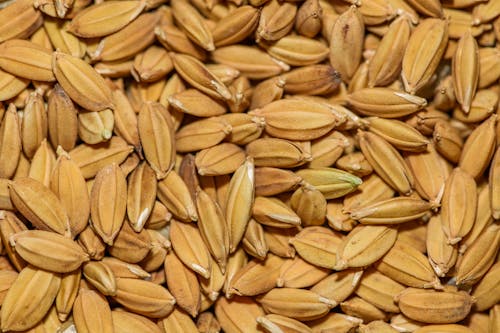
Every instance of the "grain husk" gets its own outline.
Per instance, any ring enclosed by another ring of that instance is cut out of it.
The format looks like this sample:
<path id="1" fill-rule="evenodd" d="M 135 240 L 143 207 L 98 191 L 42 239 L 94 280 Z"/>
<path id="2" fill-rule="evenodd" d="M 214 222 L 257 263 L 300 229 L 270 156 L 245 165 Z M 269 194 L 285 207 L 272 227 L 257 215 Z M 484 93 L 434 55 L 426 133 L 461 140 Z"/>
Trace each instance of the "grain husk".
<path id="1" fill-rule="evenodd" d="M 109 108 L 114 108 L 110 90 L 101 76 L 89 65 L 82 60 L 76 57 L 57 51 L 53 54 L 52 63 L 53 71 L 58 82 L 71 98 L 71 99 L 84 108 L 91 111 L 100 111 Z"/>
<path id="2" fill-rule="evenodd" d="M 15 207 L 34 225 L 41 230 L 49 230 L 65 236 L 70 236 L 70 229 L 68 216 L 62 204 L 53 192 L 39 182 L 30 178 L 22 178 L 16 180 L 9 184 L 9 188 L 11 199 Z"/>
<path id="3" fill-rule="evenodd" d="M 443 196 L 441 211 L 442 223 L 443 229 L 447 237 L 448 244 L 456 244 L 465 236 L 469 233 L 473 226 L 477 207 L 477 195 L 476 184 L 473 178 L 461 169 L 457 167 L 450 175 L 446 181 Z"/>
<path id="4" fill-rule="evenodd" d="M 163 179 L 173 167 L 175 160 L 175 144 L 173 124 L 166 108 L 162 105 L 158 103 L 145 103 L 139 112 L 138 121 L 139 135 L 146 160 L 148 161 L 151 167 L 155 172 L 158 179 Z"/>
<path id="5" fill-rule="evenodd" d="M 340 15 L 332 27 L 330 45 L 330 62 L 335 69 L 339 71 L 344 82 L 350 82 L 361 61 L 363 42 L 364 28 L 365 30 L 363 19 L 356 6 L 351 6 L 347 11 Z"/>
<path id="6" fill-rule="evenodd" d="M 113 332 L 113 326 L 111 310 L 104 296 L 95 291 L 84 288 L 80 289 L 74 305 L 74 316 L 73 316 L 75 327 L 79 332 L 88 333 L 95 331 L 106 333 Z"/>
<path id="7" fill-rule="evenodd" d="M 255 296 L 269 291 L 277 286 L 278 279 L 280 275 L 280 270 L 285 261 L 281 257 L 270 254 L 262 262 L 254 259 L 250 261 L 237 272 L 234 275 L 231 280 L 226 293 L 230 295 L 235 294 L 241 296 Z"/>
<path id="8" fill-rule="evenodd" d="M 334 268 L 337 270 L 345 269 L 349 267 L 363 267 L 371 264 L 375 262 L 385 255 L 390 249 L 396 240 L 398 230 L 393 227 L 364 225 L 357 225 L 347 236 L 338 247 L 336 264 Z"/>
<path id="9" fill-rule="evenodd" d="M 35 326 L 45 315 L 49 310 L 56 297 L 61 281 L 60 275 L 56 274 L 28 266 L 23 269 L 7 293 L 2 305 L 1 318 L 1 327 L 3 331 L 14 330 L 20 331 L 29 329 Z"/>
<path id="10" fill-rule="evenodd" d="M 177 306 L 178 306 L 193 317 L 197 316 L 201 303 L 200 287 L 196 278 L 196 274 L 182 263 L 173 252 L 167 254 L 165 261 L 165 272 L 166 282 L 169 290 L 175 298 Z"/>
<path id="11" fill-rule="evenodd" d="M 257 297 L 257 301 L 261 304 L 266 311 L 276 314 L 285 316 L 299 320 L 311 320 L 319 318 L 325 315 L 337 304 L 332 302 L 332 301 L 320 296 L 313 292 L 305 289 L 285 288 L 275 288 L 263 295 Z"/>
<path id="12" fill-rule="evenodd" d="M 404 195 L 409 195 L 412 191 L 414 184 L 413 176 L 410 170 L 397 150 L 385 140 L 378 135 L 368 132 L 359 131 L 358 134 L 360 142 L 360 146 L 361 150 L 374 169 L 377 174 L 395 190 Z"/>
<path id="13" fill-rule="evenodd" d="M 278 287 L 293 288 L 307 288 L 317 284 L 321 280 L 327 277 L 329 273 L 329 270 L 324 268 L 318 267 L 307 262 L 299 257 L 292 259 L 286 260 L 280 269 L 280 274 L 276 283 Z"/>
<path id="14" fill-rule="evenodd" d="M 221 296 L 215 304 L 215 315 L 221 326 L 224 331 L 230 333 L 246 332 L 251 333 L 257 333 L 261 331 L 256 320 L 257 317 L 265 316 L 264 310 L 254 301 L 249 297 L 235 297 L 229 300 Z"/>
<path id="15" fill-rule="evenodd" d="M 105 2 L 97 4 L 77 13 L 67 28 L 70 32 L 80 37 L 88 38 L 101 37 L 114 33 L 128 25 L 132 21 L 142 12 L 146 4 L 146 1 L 128 1 L 121 3 L 109 3 Z"/>
<path id="16" fill-rule="evenodd" d="M 110 254 L 117 258 L 130 263 L 137 263 L 144 259 L 150 252 L 152 247 L 150 234 L 144 229 L 138 233 L 134 231 L 127 220 L 124 220 L 121 228 L 115 238 L 112 246 L 108 248 Z"/>
<path id="17" fill-rule="evenodd" d="M 191 224 L 176 221 L 172 219 L 170 226 L 170 239 L 172 243 L 172 247 L 179 258 L 188 268 L 205 278 L 209 278 L 210 276 L 211 267 L 210 254 L 205 244 L 197 227 Z"/>
<path id="18" fill-rule="evenodd" d="M 109 267 L 101 261 L 92 261 L 83 265 L 83 274 L 87 282 L 93 286 L 102 294 L 106 296 L 116 296 L 116 280 L 115 276 L 113 272 Z"/>
<path id="19" fill-rule="evenodd" d="M 416 249 L 403 243 L 399 242 L 392 247 L 389 251 L 375 266 L 376 269 L 394 280 L 407 286 L 418 288 L 430 288 L 441 289 L 442 287 L 439 280 L 429 262 L 427 257 Z"/>
<path id="20" fill-rule="evenodd" d="M 148 47 L 155 40 L 154 30 L 159 20 L 159 15 L 156 13 L 146 13 L 140 15 L 132 22 L 122 29 L 112 34 L 107 36 L 100 41 L 96 50 L 97 51 L 90 54 L 93 61 L 113 61 L 127 59 Z"/>
<path id="21" fill-rule="evenodd" d="M 433 216 L 429 221 L 427 228 L 427 233 L 426 248 L 429 261 L 433 269 L 437 276 L 442 277 L 454 266 L 457 260 L 458 254 L 457 246 L 448 243 L 446 234 L 444 232 L 442 227 L 441 214 Z"/>
<path id="22" fill-rule="evenodd" d="M 238 70 L 243 75 L 251 79 L 265 79 L 280 74 L 289 70 L 290 66 L 282 61 L 275 59 L 265 52 L 257 48 L 239 44 L 217 48 L 212 54 L 212 59 L 216 62 L 230 66 Z"/>
<path id="23" fill-rule="evenodd" d="M 436 69 L 445 51 L 445 48 L 448 41 L 448 33 L 447 22 L 440 19 L 430 18 L 422 21 L 411 35 L 404 55 L 402 67 L 402 77 L 406 92 L 414 94 L 428 83 Z M 422 45 L 425 45 L 425 52 L 422 52 Z"/>
<path id="24" fill-rule="evenodd" d="M 294 247 L 301 258 L 310 263 L 317 266 L 332 269 L 336 266 L 336 255 L 338 248 L 342 241 L 343 237 L 339 234 L 327 228 L 320 226 L 311 226 L 305 228 L 288 241 Z"/>
<path id="25" fill-rule="evenodd" d="M 3 119 L 0 126 L 0 145 L 2 148 L 0 151 L 0 176 L 3 178 L 11 178 L 15 172 L 22 152 L 21 129 L 19 122 L 18 115 L 16 112 L 16 107 L 12 104 L 10 104 L 5 112 Z"/>
<path id="26" fill-rule="evenodd" d="M 157 196 L 161 203 L 178 219 L 186 222 L 193 221 L 197 221 L 198 217 L 195 206 L 195 204 L 187 187 L 186 184 L 178 174 L 173 170 L 167 174 L 167 176 L 158 182 L 157 191 Z"/>
<path id="27" fill-rule="evenodd" d="M 422 109 L 427 105 L 427 101 L 423 98 L 389 88 L 363 88 L 365 89 L 360 89 L 348 95 L 347 98 L 350 105 L 357 111 L 363 115 L 380 117 L 383 118 L 398 118 L 412 114 Z"/>
<path id="28" fill-rule="evenodd" d="M 412 319 L 432 324 L 443 324 L 454 323 L 459 321 L 466 317 L 469 312 L 474 301 L 465 291 L 435 291 L 423 289 L 408 288 L 397 296 L 396 300 L 403 314 Z"/>
<path id="29" fill-rule="evenodd" d="M 146 317 L 135 314 L 127 311 L 119 310 L 114 310 L 111 312 L 114 332 L 129 333 L 137 332 L 141 331 L 155 333 L 161 333 L 161 328 L 152 321 Z"/>
<path id="30" fill-rule="evenodd" d="M 116 280 L 117 288 L 117 295 L 112 298 L 131 311 L 152 318 L 163 318 L 173 311 L 175 303 L 175 300 L 166 288 L 148 281 L 136 279 L 123 278 L 119 278 Z"/>

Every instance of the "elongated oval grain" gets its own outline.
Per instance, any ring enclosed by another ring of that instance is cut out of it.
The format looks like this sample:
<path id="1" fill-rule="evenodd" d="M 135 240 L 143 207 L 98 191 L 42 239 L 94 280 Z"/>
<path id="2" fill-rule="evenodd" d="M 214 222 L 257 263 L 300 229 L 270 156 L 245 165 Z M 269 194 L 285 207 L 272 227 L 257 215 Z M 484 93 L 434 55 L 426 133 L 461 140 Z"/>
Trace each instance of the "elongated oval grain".
<path id="1" fill-rule="evenodd" d="M 396 281 L 374 269 L 368 269 L 364 273 L 355 292 L 361 298 L 380 309 L 387 312 L 398 313 L 399 309 L 397 305 L 394 301 L 394 297 L 403 291 L 405 287 Z"/>
<path id="2" fill-rule="evenodd" d="M 57 312 L 57 316 L 60 321 L 66 321 L 68 317 L 71 313 L 73 308 L 74 302 L 77 296 L 79 290 L 81 278 L 81 270 L 79 269 L 72 272 L 65 274 L 61 275 L 61 284 L 57 295 L 55 301 L 55 308 Z"/>
<path id="3" fill-rule="evenodd" d="M 138 130 L 138 122 L 137 117 L 128 98 L 123 91 L 113 84 L 111 87 L 112 99 L 115 106 L 114 115 L 114 132 L 122 138 L 128 143 L 134 146 L 137 151 L 140 151 L 141 145 Z"/>
<path id="4" fill-rule="evenodd" d="M 20 273 L 18 277 L 7 293 L 2 305 L 1 318 L 1 327 L 3 331 L 14 330 L 19 331 L 28 329 L 36 325 L 45 315 L 49 310 L 57 294 L 61 281 L 60 275 L 26 266 Z"/>
<path id="5" fill-rule="evenodd" d="M 271 56 L 293 66 L 302 66 L 315 64 L 320 62 L 328 56 L 329 50 L 325 44 L 316 40 L 297 35 L 288 35 L 271 44 L 261 44 Z"/>
<path id="6" fill-rule="evenodd" d="M 451 244 L 456 244 L 465 236 L 469 233 L 473 226 L 477 208 L 477 192 L 475 180 L 460 168 L 456 168 L 450 175 L 445 184 L 443 196 L 441 212 L 443 229 L 447 237 L 447 242 Z"/>
<path id="7" fill-rule="evenodd" d="M 334 302 L 306 289 L 287 288 L 274 288 L 274 289 L 263 295 L 257 297 L 257 301 L 261 304 L 266 311 L 276 314 L 281 315 L 300 320 L 309 320 L 316 319 L 323 316 L 330 311 L 330 309 L 336 305 Z"/>
<path id="8" fill-rule="evenodd" d="M 424 199 L 429 200 L 431 204 L 436 205 L 440 204 L 444 188 L 445 181 L 450 172 L 445 160 L 437 153 L 433 145 L 429 145 L 426 152 L 405 155 L 405 159 L 412 172 L 415 182 L 415 188 L 419 195 Z"/>
<path id="9" fill-rule="evenodd" d="M 225 332 L 232 333 L 246 332 L 251 333 L 260 333 L 261 331 L 255 318 L 265 315 L 264 311 L 251 297 L 234 297 L 230 300 L 229 300 L 221 296 L 215 304 L 215 313 L 216 317 L 220 323 L 222 328 Z"/>
<path id="10" fill-rule="evenodd" d="M 271 77 L 277 75 L 290 69 L 288 65 L 272 57 L 261 49 L 239 44 L 218 48 L 212 52 L 212 57 L 216 62 L 230 66 L 238 70 L 241 74 L 246 76 L 250 79 L 262 79 Z"/>
<path id="11" fill-rule="evenodd" d="M 36 10 L 33 5 L 32 1 L 28 0 L 24 0 L 20 1 L 17 1 L 4 8 L 0 12 L 0 36 L 0 43 L 11 39 L 20 38 L 25 38 L 29 36 L 34 32 L 42 25 L 43 19 L 41 12 Z"/>
<path id="12" fill-rule="evenodd" d="M 446 239 L 447 237 L 442 228 L 441 213 L 432 217 L 429 221 L 427 227 L 427 232 L 426 247 L 428 259 L 436 274 L 441 277 L 445 275 L 456 263 L 458 254 L 457 246 L 449 244 Z"/>
<path id="13" fill-rule="evenodd" d="M 230 242 L 230 253 L 233 253 L 237 249 L 238 245 L 244 234 L 246 227 L 251 215 L 251 211 L 254 200 L 255 183 L 254 170 L 254 165 L 253 161 L 250 157 L 244 164 L 237 169 L 233 175 L 229 184 L 227 200 L 225 206 L 226 207 L 225 212 L 226 220 L 229 232 Z"/>
<path id="14" fill-rule="evenodd" d="M 423 289 L 408 288 L 397 296 L 397 301 L 402 313 L 411 319 L 432 324 L 445 324 L 458 322 L 467 316 L 471 308 L 473 301 L 470 295 L 463 291 L 434 291 Z"/>
<path id="15" fill-rule="evenodd" d="M 283 74 L 282 77 L 286 82 L 284 88 L 285 88 L 285 92 L 303 95 L 325 95 L 337 90 L 341 82 L 340 73 L 331 66 L 327 65 L 315 64 L 317 65 L 304 66 Z"/>
<path id="16" fill-rule="evenodd" d="M 287 168 L 292 168 L 304 164 L 312 159 L 310 152 L 300 145 L 300 142 L 296 142 L 275 138 L 260 138 L 253 141 L 246 146 L 246 152 L 248 156 L 252 158 L 256 166 L 266 167 Z"/>
<path id="17" fill-rule="evenodd" d="M 10 40 L 2 44 L 0 48 L 0 68 L 12 74 L 23 78 L 40 81 L 46 81 L 51 82 L 56 80 L 52 71 L 51 58 L 50 50 L 29 41 L 14 39 L 16 40 Z"/>
<path id="18" fill-rule="evenodd" d="M 35 153 L 31 161 L 28 176 L 29 177 L 38 181 L 44 185 L 44 186 L 49 187 L 50 180 L 50 176 L 53 170 L 56 161 L 56 157 L 54 152 L 51 147 L 46 140 L 43 140 L 38 148 Z"/>
<path id="19" fill-rule="evenodd" d="M 237 43 L 243 40 L 253 32 L 257 26 L 259 17 L 259 13 L 257 9 L 251 6 L 245 5 L 238 8 L 231 14 L 221 19 L 214 28 L 212 32 L 214 43 L 216 47 Z"/>
<path id="20" fill-rule="evenodd" d="M 330 62 L 335 69 L 339 71 L 344 82 L 350 82 L 361 61 L 364 30 L 365 29 L 363 19 L 356 6 L 351 6 L 347 11 L 340 15 L 338 19 L 334 23 L 331 34 L 330 47 Z"/>
<path id="21" fill-rule="evenodd" d="M 382 39 L 375 53 L 368 66 L 368 87 L 383 86 L 394 81 L 400 73 L 404 54 L 410 35 L 410 23 L 408 18 L 403 16 L 397 19 L 390 25 L 389 29 Z"/>
<path id="22" fill-rule="evenodd" d="M 5 178 L 11 178 L 14 174 L 18 165 L 18 160 L 19 162 L 22 147 L 21 136 L 21 129 L 14 104 L 10 104 L 6 111 L 0 126 L 0 177 Z"/>
<path id="23" fill-rule="evenodd" d="M 71 34 L 65 30 L 69 22 L 62 20 L 45 17 L 43 26 L 48 38 L 55 49 L 68 55 L 76 57 L 81 59 L 85 54 L 87 47 L 87 45 L 80 40 L 75 36 Z"/>
<path id="24" fill-rule="evenodd" d="M 146 48 L 155 41 L 154 30 L 159 20 L 159 15 L 154 12 L 140 14 L 136 19 L 122 29 L 102 39 L 95 52 L 90 55 L 93 60 L 112 61 L 127 59 Z"/>
<path id="25" fill-rule="evenodd" d="M 288 34 L 288 33 L 293 27 L 297 11 L 297 6 L 292 3 L 282 3 L 274 0 L 268 2 L 262 9 L 256 34 L 256 40 L 258 41 L 262 39 L 269 41 L 273 41 L 278 40 Z"/>
<path id="26" fill-rule="evenodd" d="M 160 328 L 152 321 L 146 317 L 126 311 L 120 310 L 114 310 L 111 312 L 114 332 L 119 333 L 149 332 L 154 333 L 161 333 Z"/>
<path id="27" fill-rule="evenodd" d="M 321 192 L 313 186 L 305 185 L 295 191 L 291 198 L 291 207 L 301 219 L 302 225 L 306 226 L 317 225 L 322 225 L 326 217 L 327 207 L 327 201 Z"/>
<path id="28" fill-rule="evenodd" d="M 393 188 L 399 192 L 406 195 L 411 194 L 414 182 L 411 172 L 399 153 L 399 152 L 386 141 L 377 135 L 367 132 L 359 132 L 361 150 L 379 176 Z"/>
<path id="29" fill-rule="evenodd" d="M 166 288 L 148 281 L 138 279 L 118 278 L 117 281 L 117 295 L 112 298 L 131 311 L 140 314 L 153 318 L 162 318 L 169 314 L 173 309 L 176 301 L 168 291 Z"/>
<path id="30" fill-rule="evenodd" d="M 364 115 L 381 117 L 382 118 L 397 118 L 411 114 L 416 112 L 423 108 L 427 105 L 427 101 L 423 98 L 399 91 L 388 88 L 363 88 L 365 89 L 360 89 L 348 95 L 348 102 L 352 105 L 355 110 Z"/>
<path id="31" fill-rule="evenodd" d="M 78 134 L 78 124 L 77 113 L 74 105 L 70 98 L 59 84 L 56 84 L 53 89 L 48 99 L 47 111 L 48 125 L 48 133 L 50 141 L 54 147 L 61 146 L 64 150 L 69 151 L 75 146 Z"/>
<path id="32" fill-rule="evenodd" d="M 32 158 L 44 139 L 47 138 L 47 129 L 48 125 L 47 120 L 47 113 L 43 98 L 40 94 L 35 92 L 30 94 L 27 99 L 25 107 L 23 111 L 23 120 L 21 126 L 21 130 L 23 149 L 28 158 Z"/>
<path id="33" fill-rule="evenodd" d="M 471 105 L 477 88 L 479 77 L 479 55 L 477 42 L 470 32 L 470 30 L 461 37 L 454 55 L 452 65 L 452 71 L 455 94 L 458 103 L 462 106 L 462 110 L 466 113 L 470 112 Z"/>
<path id="34" fill-rule="evenodd" d="M 403 197 L 397 197 L 373 203 L 367 206 L 362 206 L 352 210 L 350 215 L 353 219 L 365 224 L 394 224 L 408 222 L 422 217 L 429 212 L 432 206 L 429 202 L 419 199 Z"/>
<path id="35" fill-rule="evenodd" d="M 74 316 L 73 314 L 76 329 L 80 332 L 84 333 L 97 332 L 97 331 L 105 333 L 113 332 L 113 325 L 110 306 L 109 305 L 104 297 L 96 291 L 81 288 L 74 304 Z"/>
<path id="36" fill-rule="evenodd" d="M 351 267 L 363 267 L 373 263 L 379 259 L 390 250 L 396 240 L 397 234 L 397 228 L 382 226 L 358 225 L 351 231 L 338 247 L 337 252 L 337 260 L 335 269 L 339 270 Z"/>
<path id="37" fill-rule="evenodd" d="M 165 107 L 158 103 L 144 103 L 139 113 L 138 120 L 139 133 L 145 157 L 153 169 L 156 173 L 158 179 L 165 178 L 167 174 L 173 167 L 175 160 L 175 149 L 174 130 L 170 115 Z"/>
<path id="38" fill-rule="evenodd" d="M 265 121 L 265 131 L 274 137 L 292 140 L 308 140 L 315 139 L 329 132 L 333 127 L 336 122 L 336 118 L 327 106 L 322 104 L 296 99 L 286 99 L 269 103 L 261 109 L 252 112 L 252 115 L 263 117 Z"/>
<path id="39" fill-rule="evenodd" d="M 133 151 L 133 147 L 128 145 L 121 137 L 114 136 L 107 142 L 94 145 L 82 144 L 69 152 L 70 156 L 80 168 L 83 175 L 86 179 L 93 178 L 102 168 L 113 163 L 119 164 L 124 161 L 129 154 Z"/>
<path id="40" fill-rule="evenodd" d="M 88 256 L 76 242 L 56 233 L 39 230 L 29 230 L 13 235 L 10 240 L 14 245 L 16 252 L 25 260 L 36 267 L 57 273 L 67 273 L 78 269 L 82 263 L 89 260 Z"/>
<path id="41" fill-rule="evenodd" d="M 405 151 L 424 151 L 429 143 L 429 140 L 414 128 L 403 122 L 396 120 L 387 119 L 375 117 L 371 117 L 367 119 L 369 123 L 369 130 L 372 132 L 377 134 L 389 142 L 396 148 Z"/>
<path id="42" fill-rule="evenodd" d="M 435 71 L 445 51 L 445 47 L 448 41 L 448 25 L 446 21 L 438 19 L 430 18 L 422 21 L 411 35 L 404 55 L 402 67 L 402 77 L 406 92 L 414 93 L 426 85 Z"/>
<path id="43" fill-rule="evenodd" d="M 111 93 L 103 78 L 89 65 L 80 59 L 60 52 L 55 52 L 53 56 L 52 63 L 54 74 L 58 82 L 72 99 L 78 104 L 90 111 L 98 111 L 114 107 L 111 96 Z"/>
<path id="44" fill-rule="evenodd" d="M 105 167 L 98 172 L 91 192 L 90 201 L 91 204 L 90 209 L 93 228 L 106 244 L 112 245 L 114 240 L 118 233 L 124 220 L 126 208 L 127 186 L 125 177 L 119 166 L 114 163 Z"/>
<path id="45" fill-rule="evenodd" d="M 127 215 L 134 230 L 137 232 L 141 231 L 150 215 L 153 209 L 153 206 L 155 202 L 157 183 L 154 172 L 147 164 L 143 162 L 132 172 L 128 182 L 127 207 Z"/>
<path id="46" fill-rule="evenodd" d="M 92 261 L 83 265 L 83 274 L 87 282 L 91 284 L 105 296 L 112 296 L 116 295 L 116 281 L 115 276 L 111 269 L 105 264 L 101 261 Z"/>
<path id="47" fill-rule="evenodd" d="M 165 178 L 158 182 L 157 193 L 158 198 L 176 218 L 186 222 L 193 221 L 197 221 L 198 217 L 193 199 L 186 184 L 180 176 L 172 169 Z"/>
<path id="48" fill-rule="evenodd" d="M 269 314 L 264 317 L 259 317 L 255 320 L 268 332 L 281 331 L 301 332 L 306 333 L 312 333 L 313 331 L 306 325 L 297 320 L 284 316 L 273 314 Z"/>
<path id="49" fill-rule="evenodd" d="M 199 175 L 206 176 L 216 176 L 230 174 L 234 172 L 245 160 L 245 151 L 235 144 L 229 143 L 222 143 L 215 146 L 200 151 L 196 154 L 195 163 Z"/>
<path id="50" fill-rule="evenodd" d="M 486 228 L 473 244 L 469 247 L 457 265 L 456 270 L 456 284 L 462 286 L 470 286 L 476 284 L 484 275 L 493 264 L 499 250 L 500 244 L 500 237 L 499 226 L 496 224 L 492 224 Z M 483 245 L 488 244 L 488 246 Z"/>
<path id="51" fill-rule="evenodd" d="M 394 280 L 407 286 L 419 288 L 433 288 L 438 289 L 442 288 L 439 280 L 435 274 L 426 256 L 413 247 L 403 243 L 397 243 L 389 251 L 375 266 L 376 269 Z"/>
<path id="52" fill-rule="evenodd" d="M 277 286 L 289 288 L 307 288 L 315 284 L 329 275 L 329 270 L 324 268 L 318 267 L 307 262 L 299 257 L 295 257 L 294 259 L 288 260 L 281 266 L 279 277 L 277 281 Z"/>
<path id="53" fill-rule="evenodd" d="M 282 228 L 288 228 L 301 225 L 301 219 L 294 211 L 278 198 L 270 197 L 255 197 L 255 198 L 252 210 L 252 217 L 258 222 L 268 226 Z"/>
<path id="54" fill-rule="evenodd" d="M 175 54 L 171 53 L 171 57 L 175 68 L 178 74 L 191 85 L 206 94 L 217 99 L 227 100 L 231 99 L 231 93 L 224 83 L 217 77 L 201 62 L 192 56 L 180 54 Z"/>
<path id="55" fill-rule="evenodd" d="M 91 6 L 80 12 L 71 20 L 67 30 L 72 33 L 80 37 L 89 38 L 106 36 L 115 32 L 123 28 L 138 16 L 143 10 L 146 4 L 146 1 L 127 1 L 117 2 L 114 1 L 110 2 L 105 2 Z"/>
<path id="56" fill-rule="evenodd" d="M 493 115 L 478 126 L 469 136 L 465 142 L 462 152 L 460 156 L 459 167 L 476 179 L 483 174 L 487 167 L 489 165 L 495 151 L 495 137 L 494 130 L 496 122 L 496 115 Z"/>
<path id="57" fill-rule="evenodd" d="M 317 266 L 332 269 L 336 263 L 336 253 L 338 248 L 342 241 L 342 236 L 327 228 L 319 226 L 314 226 L 310 227 L 306 227 L 295 236 L 296 237 L 290 239 L 289 243 L 294 247 L 299 255 L 306 261 Z"/>
<path id="58" fill-rule="evenodd" d="M 345 196 L 345 195 L 354 191 L 358 186 L 362 184 L 362 180 L 348 172 L 334 168 L 306 168 L 296 172 L 297 175 L 301 177 L 304 181 L 313 186 L 321 192 L 326 199 L 333 199 Z"/>
<path id="59" fill-rule="evenodd" d="M 15 207 L 35 226 L 39 229 L 53 231 L 66 236 L 70 236 L 70 229 L 68 216 L 62 204 L 53 192 L 39 182 L 30 178 L 22 178 L 12 182 L 9 186 L 11 199 Z"/>
<path id="60" fill-rule="evenodd" d="M 224 273 L 225 267 L 227 262 L 227 258 L 229 254 L 229 233 L 223 211 L 218 203 L 211 198 L 207 193 L 200 188 L 196 189 L 196 202 L 199 218 L 198 225 L 200 233 L 206 244 L 208 249 Z"/>
<path id="61" fill-rule="evenodd" d="M 310 290 L 337 303 L 340 303 L 347 299 L 355 290 L 358 286 L 364 270 L 354 269 L 348 269 L 338 272 L 334 272 L 313 286 Z"/>
<path id="62" fill-rule="evenodd" d="M 170 235 L 173 249 L 179 258 L 187 267 L 203 277 L 208 279 L 210 276 L 211 267 L 210 254 L 205 244 L 197 227 L 191 224 L 171 220 Z"/>
<path id="63" fill-rule="evenodd" d="M 212 51 L 215 49 L 213 37 L 211 32 L 202 17 L 196 9 L 187 2 L 179 0 L 173 0 L 171 3 L 172 13 L 176 21 L 179 25 L 186 33 L 189 38 L 194 42 L 208 51 Z"/>
<path id="64" fill-rule="evenodd" d="M 193 317 L 197 316 L 201 303 L 200 287 L 197 280 L 196 274 L 182 263 L 174 253 L 170 253 L 166 255 L 165 264 L 166 271 L 165 269 L 166 282 L 169 290 L 176 299 L 176 304 L 182 309 L 188 313 Z"/>

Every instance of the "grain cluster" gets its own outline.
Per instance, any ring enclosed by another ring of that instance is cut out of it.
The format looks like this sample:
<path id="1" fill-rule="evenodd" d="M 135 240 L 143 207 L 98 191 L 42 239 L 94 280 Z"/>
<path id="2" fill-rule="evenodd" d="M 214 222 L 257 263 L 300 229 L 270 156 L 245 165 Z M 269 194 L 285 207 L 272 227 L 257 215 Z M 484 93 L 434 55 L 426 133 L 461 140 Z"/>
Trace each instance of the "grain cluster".
<path id="1" fill-rule="evenodd" d="M 0 331 L 5 332 L 50 333 L 413 333 L 500 333 L 500 122 L 497 118 L 500 95 L 500 0 L 0 0 Z"/>

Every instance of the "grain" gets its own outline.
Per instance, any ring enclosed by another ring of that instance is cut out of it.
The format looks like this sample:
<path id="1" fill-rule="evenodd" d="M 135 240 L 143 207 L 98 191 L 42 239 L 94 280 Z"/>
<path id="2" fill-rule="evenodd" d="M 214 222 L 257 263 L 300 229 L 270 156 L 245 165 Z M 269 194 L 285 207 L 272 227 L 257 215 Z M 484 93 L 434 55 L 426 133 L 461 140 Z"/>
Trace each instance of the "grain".
<path id="1" fill-rule="evenodd" d="M 227 0 L 127 0 L 123 1 L 55 0 L 14 0 L 0 3 L 0 209 L 0 298 L 2 331 L 59 332 L 250 332 L 448 332 L 494 331 L 499 322 L 497 265 L 499 244 L 498 149 L 500 125 L 497 121 L 499 82 L 500 7 L 493 0 L 345 0 L 335 1 Z"/>

